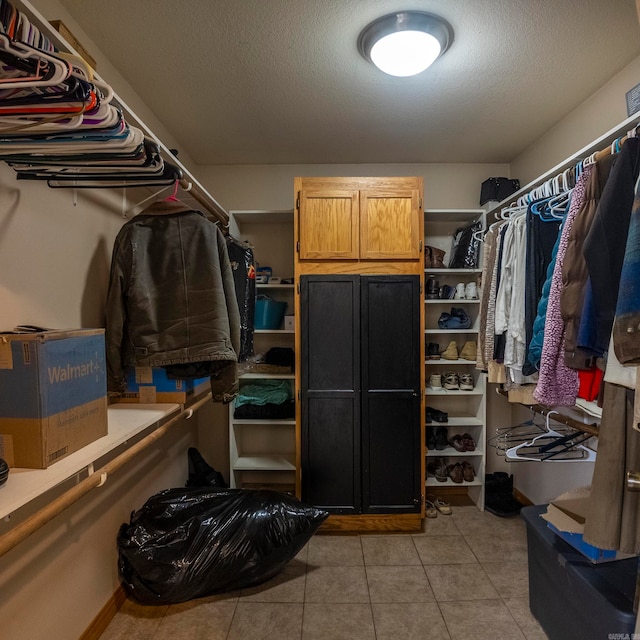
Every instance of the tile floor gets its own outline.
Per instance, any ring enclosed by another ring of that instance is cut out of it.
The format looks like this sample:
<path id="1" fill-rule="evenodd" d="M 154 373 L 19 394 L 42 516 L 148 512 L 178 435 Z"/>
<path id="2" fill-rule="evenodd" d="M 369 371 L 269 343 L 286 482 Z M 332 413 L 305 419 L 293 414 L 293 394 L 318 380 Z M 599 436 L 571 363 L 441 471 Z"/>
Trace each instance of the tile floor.
<path id="1" fill-rule="evenodd" d="M 143 606 L 127 601 L 102 635 L 101 640 L 379 640 L 545 640 L 546 636 L 529 611 L 526 529 L 521 518 L 502 519 L 468 506 L 453 508 L 453 514 L 425 520 L 424 533 L 356 536 L 316 535 L 277 577 L 259 587 L 170 606 Z"/>

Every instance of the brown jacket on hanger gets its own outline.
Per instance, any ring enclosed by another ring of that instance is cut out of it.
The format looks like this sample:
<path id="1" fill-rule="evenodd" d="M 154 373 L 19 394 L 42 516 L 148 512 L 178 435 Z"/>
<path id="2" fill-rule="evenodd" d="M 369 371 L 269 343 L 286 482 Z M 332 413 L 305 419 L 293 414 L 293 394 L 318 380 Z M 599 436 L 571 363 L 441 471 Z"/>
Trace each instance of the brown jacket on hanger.
<path id="1" fill-rule="evenodd" d="M 592 357 L 577 348 L 577 342 L 588 274 L 587 265 L 583 255 L 583 245 L 596 212 L 599 201 L 615 157 L 608 154 L 594 164 L 587 188 L 584 202 L 574 221 L 569 237 L 562 270 L 563 287 L 560 296 L 560 303 L 562 318 L 565 324 L 565 348 L 564 361 L 566 366 L 575 369 L 588 369 L 592 367 Z"/>

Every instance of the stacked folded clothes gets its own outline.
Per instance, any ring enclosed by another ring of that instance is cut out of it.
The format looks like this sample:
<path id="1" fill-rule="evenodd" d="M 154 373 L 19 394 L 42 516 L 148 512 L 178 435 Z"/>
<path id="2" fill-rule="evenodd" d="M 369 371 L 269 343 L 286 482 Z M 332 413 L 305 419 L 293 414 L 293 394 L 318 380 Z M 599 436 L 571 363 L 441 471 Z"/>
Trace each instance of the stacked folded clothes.
<path id="1" fill-rule="evenodd" d="M 243 381 L 240 385 L 239 393 L 235 401 L 234 418 L 241 419 L 286 419 L 295 417 L 295 407 L 292 381 L 285 379 L 259 379 L 248 381 Z"/>

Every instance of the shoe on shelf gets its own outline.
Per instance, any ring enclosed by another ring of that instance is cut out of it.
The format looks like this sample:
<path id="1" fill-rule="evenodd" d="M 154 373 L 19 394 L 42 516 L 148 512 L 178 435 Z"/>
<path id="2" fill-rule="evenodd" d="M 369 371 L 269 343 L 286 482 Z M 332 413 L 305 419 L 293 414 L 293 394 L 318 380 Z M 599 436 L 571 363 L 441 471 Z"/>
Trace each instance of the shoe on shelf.
<path id="1" fill-rule="evenodd" d="M 462 474 L 464 482 L 472 482 L 475 478 L 475 472 L 473 466 L 467 461 L 463 461 L 461 465 Z"/>
<path id="2" fill-rule="evenodd" d="M 439 343 L 433 343 L 429 342 L 427 346 L 427 355 L 428 359 L 440 359 L 439 347 Z"/>
<path id="3" fill-rule="evenodd" d="M 426 420 L 428 424 L 433 421 L 437 422 L 442 423 L 448 422 L 448 413 L 441 411 L 431 407 L 427 406 L 426 409 Z"/>
<path id="4" fill-rule="evenodd" d="M 463 482 L 463 471 L 462 466 L 459 462 L 454 464 L 448 465 L 446 469 L 448 477 L 455 483 L 458 484 Z"/>
<path id="5" fill-rule="evenodd" d="M 477 356 L 477 346 L 475 341 L 466 341 L 460 353 L 460 358 L 467 360 L 475 361 Z M 442 357 L 446 357 L 444 353 Z"/>
<path id="6" fill-rule="evenodd" d="M 427 428 L 426 431 L 426 442 L 425 442 L 427 449 L 431 450 L 435 449 L 436 445 L 436 441 L 435 430 L 432 428 Z"/>
<path id="7" fill-rule="evenodd" d="M 451 341 L 448 346 L 446 350 L 441 354 L 442 358 L 450 360 L 455 360 L 459 359 L 457 345 L 455 341 Z M 474 358 L 475 360 L 475 353 Z"/>
<path id="8" fill-rule="evenodd" d="M 434 461 L 427 464 L 427 472 L 435 477 L 438 482 L 446 482 L 447 478 L 447 467 L 445 462 L 443 458 L 436 458 Z"/>
<path id="9" fill-rule="evenodd" d="M 428 385 L 432 390 L 442 390 L 442 378 L 441 374 L 431 374 L 429 378 Z"/>
<path id="10" fill-rule="evenodd" d="M 429 275 L 427 279 L 426 286 L 426 299 L 439 299 L 440 295 L 440 291 L 439 284 L 435 276 L 436 275 Z"/>
<path id="11" fill-rule="evenodd" d="M 444 380 L 443 385 L 445 390 L 459 390 L 460 388 L 458 375 L 454 372 L 447 372 L 444 376 Z"/>
<path id="12" fill-rule="evenodd" d="M 469 433 L 464 433 L 461 437 L 464 444 L 465 448 L 464 450 L 468 452 L 475 451 L 476 447 L 475 441 Z"/>
<path id="13" fill-rule="evenodd" d="M 457 289 L 449 285 L 443 285 L 440 290 L 440 299 L 454 299 L 455 294 Z"/>
<path id="14" fill-rule="evenodd" d="M 459 386 L 460 390 L 465 390 L 470 391 L 474 389 L 474 379 L 472 374 L 468 373 L 464 373 L 459 375 Z"/>
<path id="15" fill-rule="evenodd" d="M 477 286 L 475 282 L 468 282 L 465 287 L 465 299 L 469 300 L 473 300 L 478 299 Z"/>
<path id="16" fill-rule="evenodd" d="M 435 435 L 435 449 L 440 451 L 445 449 L 448 445 L 448 429 L 445 427 L 437 427 Z"/>
<path id="17" fill-rule="evenodd" d="M 443 260 L 446 252 L 436 247 L 428 246 L 431 256 L 431 268 L 438 269 L 444 269 L 445 265 Z"/>
<path id="18" fill-rule="evenodd" d="M 456 285 L 456 291 L 454 297 L 454 299 L 462 300 L 465 299 L 465 284 L 461 282 Z"/>
<path id="19" fill-rule="evenodd" d="M 456 451 L 461 452 L 467 452 L 467 447 L 466 443 L 461 435 L 457 434 L 449 438 L 449 443 Z"/>
<path id="20" fill-rule="evenodd" d="M 460 308 L 452 307 L 450 313 L 452 321 L 452 326 L 448 328 L 454 328 L 465 329 L 470 328 L 472 323 L 470 318 L 464 309 Z"/>
<path id="21" fill-rule="evenodd" d="M 451 515 L 452 512 L 450 504 L 446 502 L 441 498 L 436 496 L 433 494 L 428 494 L 426 497 L 427 502 L 429 503 L 443 515 Z"/>

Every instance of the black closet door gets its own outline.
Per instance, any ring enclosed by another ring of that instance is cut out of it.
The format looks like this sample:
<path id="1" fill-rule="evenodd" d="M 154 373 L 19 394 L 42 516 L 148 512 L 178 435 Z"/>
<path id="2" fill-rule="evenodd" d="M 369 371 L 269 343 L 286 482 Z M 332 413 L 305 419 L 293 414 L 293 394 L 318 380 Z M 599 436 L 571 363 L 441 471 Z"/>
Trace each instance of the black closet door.
<path id="1" fill-rule="evenodd" d="M 302 276 L 300 281 L 301 339 L 302 466 L 301 477 L 303 501 L 336 513 L 359 513 L 361 509 L 360 383 L 360 276 L 327 275 L 323 276 Z"/>
<path id="2" fill-rule="evenodd" d="M 419 512 L 421 502 L 420 469 L 420 311 L 419 276 L 363 276 L 361 281 L 362 435 L 363 511 L 373 513 L 397 513 Z"/>

